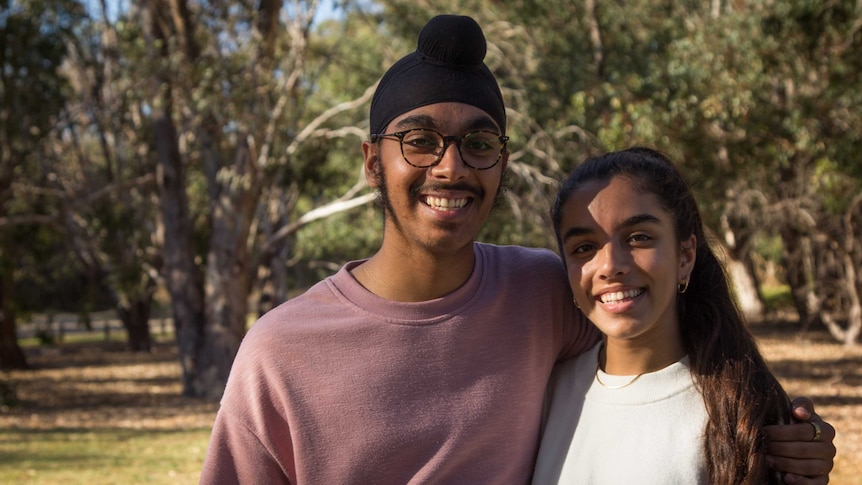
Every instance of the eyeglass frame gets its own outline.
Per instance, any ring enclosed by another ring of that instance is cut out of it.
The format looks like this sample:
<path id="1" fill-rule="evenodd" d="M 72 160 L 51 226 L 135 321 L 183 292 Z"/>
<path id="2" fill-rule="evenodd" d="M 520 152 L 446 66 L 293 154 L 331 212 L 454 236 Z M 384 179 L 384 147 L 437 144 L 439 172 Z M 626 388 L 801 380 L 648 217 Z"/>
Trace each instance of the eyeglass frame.
<path id="1" fill-rule="evenodd" d="M 500 135 L 494 132 L 486 130 L 477 130 L 469 132 L 461 136 L 449 135 L 444 135 L 435 129 L 427 128 L 413 128 L 392 133 L 370 134 L 370 141 L 375 144 L 383 138 L 390 137 L 398 139 L 402 157 L 406 163 L 416 168 L 430 168 L 439 164 L 450 144 L 455 144 L 462 161 L 465 165 L 475 170 L 487 170 L 496 166 L 499 162 L 510 138 L 505 135 Z M 443 145 L 442 149 L 438 155 L 436 161 L 428 165 L 420 166 L 409 161 L 404 151 L 404 137 L 411 131 L 431 131 L 439 136 L 443 141 Z M 496 136 L 499 140 L 501 144 L 499 153 L 494 163 L 487 167 L 479 168 L 472 165 L 466 160 L 461 151 L 461 142 L 467 137 L 477 133 L 487 133 Z"/>

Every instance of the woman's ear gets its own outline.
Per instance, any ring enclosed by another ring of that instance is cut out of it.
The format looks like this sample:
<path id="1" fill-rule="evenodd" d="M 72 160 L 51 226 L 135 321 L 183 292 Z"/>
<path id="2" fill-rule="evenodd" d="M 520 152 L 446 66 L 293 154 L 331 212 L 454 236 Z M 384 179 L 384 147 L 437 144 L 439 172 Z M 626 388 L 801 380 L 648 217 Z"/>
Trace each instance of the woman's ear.
<path id="1" fill-rule="evenodd" d="M 365 141 L 362 145 L 364 160 L 363 164 L 365 177 L 368 184 L 371 188 L 378 189 L 378 181 L 377 170 L 379 169 L 376 165 L 379 163 L 378 148 L 377 144 Z"/>
<path id="2" fill-rule="evenodd" d="M 696 257 L 697 239 L 693 233 L 688 239 L 683 240 L 680 244 L 680 256 L 679 279 L 681 281 L 688 281 L 694 266 Z"/>

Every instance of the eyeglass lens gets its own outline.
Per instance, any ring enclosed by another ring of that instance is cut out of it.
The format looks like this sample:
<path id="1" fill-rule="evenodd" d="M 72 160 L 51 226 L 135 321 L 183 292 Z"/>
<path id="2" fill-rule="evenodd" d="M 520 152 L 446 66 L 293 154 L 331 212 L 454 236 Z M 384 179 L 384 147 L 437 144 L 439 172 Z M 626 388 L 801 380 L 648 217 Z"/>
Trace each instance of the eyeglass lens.
<path id="1" fill-rule="evenodd" d="M 501 154 L 502 143 L 499 135 L 491 132 L 479 131 L 469 133 L 458 139 L 449 138 L 446 140 L 436 131 L 425 129 L 415 129 L 406 131 L 401 142 L 403 155 L 412 166 L 425 167 L 433 165 L 438 162 L 445 150 L 448 142 L 456 144 L 464 161 L 469 165 L 478 169 L 485 169 L 495 165 Z"/>

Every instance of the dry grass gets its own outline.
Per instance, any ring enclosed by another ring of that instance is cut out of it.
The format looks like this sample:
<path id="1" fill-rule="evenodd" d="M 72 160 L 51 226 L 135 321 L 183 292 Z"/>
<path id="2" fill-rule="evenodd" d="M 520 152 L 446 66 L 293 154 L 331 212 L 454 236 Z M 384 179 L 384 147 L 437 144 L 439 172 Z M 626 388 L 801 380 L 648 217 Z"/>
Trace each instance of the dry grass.
<path id="1" fill-rule="evenodd" d="M 0 483 L 30 483 L 70 485 L 80 483 L 196 483 L 217 404 L 180 396 L 179 371 L 174 346 L 160 343 L 152 354 L 136 355 L 125 352 L 119 343 L 80 343 L 56 348 L 33 348 L 28 350 L 34 371 L 2 373 L 0 380 L 12 385 L 20 404 L 0 410 Z M 813 399 L 820 414 L 839 430 L 835 441 L 838 451 L 830 483 L 842 485 L 862 485 L 862 347 L 849 349 L 831 341 L 824 332 L 810 332 L 803 336 L 796 335 L 794 325 L 765 323 L 754 327 L 766 356 L 792 396 L 805 395 Z"/>

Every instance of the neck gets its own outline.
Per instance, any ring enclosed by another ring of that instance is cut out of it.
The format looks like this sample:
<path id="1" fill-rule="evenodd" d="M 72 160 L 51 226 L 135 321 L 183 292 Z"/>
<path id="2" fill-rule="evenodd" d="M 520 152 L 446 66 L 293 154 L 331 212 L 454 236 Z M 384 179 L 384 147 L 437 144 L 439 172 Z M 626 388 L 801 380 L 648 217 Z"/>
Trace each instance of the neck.
<path id="1" fill-rule="evenodd" d="M 437 254 L 421 251 L 406 252 L 389 250 L 385 246 L 367 261 L 353 269 L 351 273 L 357 281 L 374 294 L 388 300 L 403 302 L 420 302 L 439 298 L 454 291 L 464 284 L 472 273 L 475 262 L 475 256 L 472 243 L 462 250 L 443 254 Z"/>
<path id="2" fill-rule="evenodd" d="M 599 356 L 599 366 L 605 373 L 613 375 L 634 375 L 661 370 L 678 361 L 685 355 L 681 340 L 678 335 L 675 339 L 671 338 L 663 341 L 658 345 L 650 345 L 623 339 L 616 339 L 606 338 L 603 348 Z"/>

